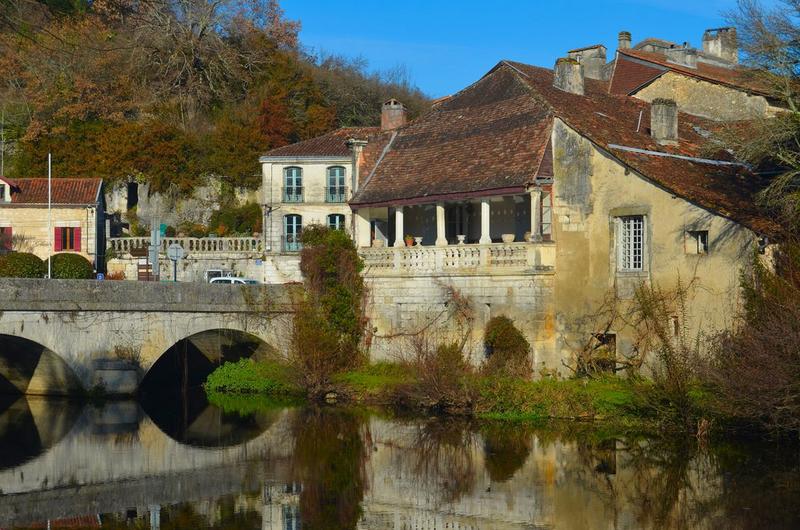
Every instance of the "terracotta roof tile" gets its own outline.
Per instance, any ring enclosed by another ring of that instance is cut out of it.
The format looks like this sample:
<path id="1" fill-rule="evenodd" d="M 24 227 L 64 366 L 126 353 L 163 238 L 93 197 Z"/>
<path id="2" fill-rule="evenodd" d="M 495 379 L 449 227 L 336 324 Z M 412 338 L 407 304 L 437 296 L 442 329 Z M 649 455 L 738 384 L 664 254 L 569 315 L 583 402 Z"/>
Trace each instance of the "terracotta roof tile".
<path id="1" fill-rule="evenodd" d="M 620 49 L 618 57 L 625 56 L 647 62 L 656 67 L 660 66 L 681 74 L 700 79 L 741 89 L 753 93 L 764 95 L 770 95 L 768 88 L 756 79 L 748 75 L 749 70 L 741 67 L 728 68 L 698 61 L 696 69 L 669 62 L 664 54 L 633 49 Z M 615 74 L 628 75 L 625 70 L 633 67 L 634 61 L 621 61 L 615 68 Z M 612 87 L 614 83 L 612 79 Z"/>
<path id="2" fill-rule="evenodd" d="M 103 180 L 99 178 L 53 178 L 52 183 L 52 203 L 60 205 L 92 205 L 96 204 L 100 188 Z M 48 178 L 23 178 L 14 180 L 15 185 L 12 189 L 12 199 L 11 204 L 48 204 Z"/>
<path id="3" fill-rule="evenodd" d="M 477 194 L 488 195 L 523 189 L 534 177 L 550 134 L 551 112 L 547 104 L 532 97 L 524 83 L 510 69 L 496 69 L 474 84 L 434 107 L 430 112 L 398 131 L 388 150 L 362 189 L 356 195 L 350 203 L 375 205 L 388 202 L 429 202 L 436 199 Z"/>
<path id="4" fill-rule="evenodd" d="M 354 206 L 363 205 L 419 203 L 454 198 L 508 193 L 526 188 L 535 178 L 552 172 L 552 147 L 548 148 L 554 118 L 558 118 L 624 164 L 656 185 L 702 207 L 733 219 L 759 232 L 771 232 L 775 227 L 773 222 L 763 217 L 755 207 L 754 195 L 765 183 L 740 165 L 705 163 L 680 157 L 704 159 L 707 140 L 700 132 L 713 130 L 718 123 L 679 113 L 679 145 L 663 147 L 650 137 L 650 104 L 632 97 L 609 94 L 607 83 L 586 79 L 586 94 L 581 96 L 554 89 L 552 70 L 511 62 L 501 62 L 480 80 L 399 131 L 369 179 L 351 202 Z M 645 155 L 626 148 L 651 152 Z M 385 148 L 374 144 L 371 149 Z M 718 158 L 725 162 L 727 154 Z"/>
<path id="5" fill-rule="evenodd" d="M 669 70 L 668 68 L 651 63 L 645 63 L 634 60 L 625 55 L 620 54 L 615 62 L 612 77 L 611 76 L 609 91 L 613 94 L 618 94 L 627 95 L 633 93 L 637 89 L 650 82 Z"/>
<path id="6" fill-rule="evenodd" d="M 352 138 L 366 140 L 375 135 L 380 133 L 380 127 L 346 127 L 335 130 L 323 135 L 289 145 L 270 150 L 263 157 L 293 157 L 316 156 L 334 156 L 349 157 L 351 152 L 346 142 Z"/>

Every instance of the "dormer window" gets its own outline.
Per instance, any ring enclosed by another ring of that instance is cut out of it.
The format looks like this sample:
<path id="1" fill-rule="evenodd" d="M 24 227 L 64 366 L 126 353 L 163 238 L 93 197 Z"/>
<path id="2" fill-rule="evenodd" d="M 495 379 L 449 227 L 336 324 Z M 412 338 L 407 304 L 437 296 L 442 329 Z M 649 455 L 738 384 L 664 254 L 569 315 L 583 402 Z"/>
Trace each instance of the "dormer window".
<path id="1" fill-rule="evenodd" d="M 10 186 L 4 182 L 0 182 L 0 202 L 10 202 Z"/>

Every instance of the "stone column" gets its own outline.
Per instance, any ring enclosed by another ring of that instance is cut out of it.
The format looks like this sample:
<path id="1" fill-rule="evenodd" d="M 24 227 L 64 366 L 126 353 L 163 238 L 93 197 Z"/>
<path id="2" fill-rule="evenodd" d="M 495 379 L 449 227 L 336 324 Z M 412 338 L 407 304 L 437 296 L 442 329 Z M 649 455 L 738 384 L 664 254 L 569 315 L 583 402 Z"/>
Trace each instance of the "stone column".
<path id="1" fill-rule="evenodd" d="M 436 203 L 436 223 L 437 235 L 435 243 L 436 246 L 445 246 L 449 243 L 446 238 L 445 215 L 445 207 L 443 203 Z"/>
<path id="2" fill-rule="evenodd" d="M 393 244 L 394 247 L 403 247 L 405 243 L 404 242 L 404 206 L 396 206 L 395 209 L 395 238 Z"/>
<path id="3" fill-rule="evenodd" d="M 541 188 L 535 187 L 530 192 L 530 213 L 531 225 L 530 229 L 532 241 L 541 241 L 541 205 L 542 193 Z"/>
<path id="4" fill-rule="evenodd" d="M 371 246 L 370 221 L 368 216 L 369 214 L 369 208 L 363 209 L 355 210 L 353 214 L 354 226 L 354 238 L 357 247 L 367 247 Z"/>
<path id="5" fill-rule="evenodd" d="M 481 201 L 481 234 L 479 242 L 481 244 L 491 244 L 490 227 L 490 204 L 488 198 L 483 198 Z"/>

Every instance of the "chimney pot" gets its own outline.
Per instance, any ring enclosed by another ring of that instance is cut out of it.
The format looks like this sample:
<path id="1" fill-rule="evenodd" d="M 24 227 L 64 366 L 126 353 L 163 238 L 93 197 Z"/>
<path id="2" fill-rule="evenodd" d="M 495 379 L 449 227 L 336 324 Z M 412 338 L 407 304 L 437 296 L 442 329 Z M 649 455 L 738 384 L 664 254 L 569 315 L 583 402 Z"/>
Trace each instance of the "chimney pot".
<path id="1" fill-rule="evenodd" d="M 661 98 L 656 98 L 651 103 L 651 135 L 660 145 L 676 145 L 678 142 L 678 114 L 677 105 L 674 100 Z"/>
<path id="2" fill-rule="evenodd" d="M 406 109 L 403 104 L 396 99 L 392 98 L 383 103 L 381 114 L 381 131 L 388 131 L 393 130 L 405 125 L 407 122 L 407 118 Z"/>
<path id="3" fill-rule="evenodd" d="M 584 74 L 583 67 L 577 60 L 570 58 L 559 58 L 556 62 L 554 70 L 554 79 L 553 84 L 555 88 L 567 92 L 580 95 L 584 95 Z"/>
<path id="4" fill-rule="evenodd" d="M 630 32 L 626 31 L 621 31 L 618 35 L 618 49 L 630 49 L 631 47 L 632 37 Z"/>
<path id="5" fill-rule="evenodd" d="M 704 53 L 724 60 L 736 64 L 738 63 L 738 41 L 736 27 L 724 27 L 722 28 L 715 28 L 706 30 L 702 37 Z"/>

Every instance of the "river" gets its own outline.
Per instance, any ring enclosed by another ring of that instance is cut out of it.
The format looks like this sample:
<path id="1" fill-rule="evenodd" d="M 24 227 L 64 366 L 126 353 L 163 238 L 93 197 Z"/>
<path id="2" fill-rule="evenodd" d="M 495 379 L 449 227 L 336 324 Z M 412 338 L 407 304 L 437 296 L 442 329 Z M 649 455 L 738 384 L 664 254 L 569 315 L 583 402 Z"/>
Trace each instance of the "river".
<path id="1" fill-rule="evenodd" d="M 19 396 L 0 397 L 0 529 L 18 528 L 255 529 L 457 529 L 490 530 L 548 528 L 568 529 L 713 528 L 800 528 L 800 461 L 796 448 L 770 444 L 726 443 L 700 447 L 691 441 L 612 437 L 587 424 L 568 424 L 543 428 L 455 419 L 398 417 L 388 414 L 338 408 L 269 407 L 243 412 L 224 411 L 198 394 L 185 401 L 176 397 L 82 405 L 67 401 Z"/>

